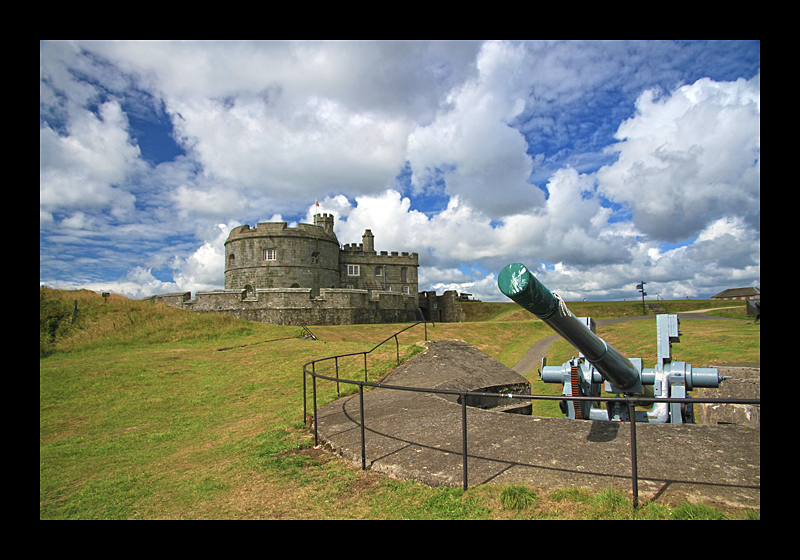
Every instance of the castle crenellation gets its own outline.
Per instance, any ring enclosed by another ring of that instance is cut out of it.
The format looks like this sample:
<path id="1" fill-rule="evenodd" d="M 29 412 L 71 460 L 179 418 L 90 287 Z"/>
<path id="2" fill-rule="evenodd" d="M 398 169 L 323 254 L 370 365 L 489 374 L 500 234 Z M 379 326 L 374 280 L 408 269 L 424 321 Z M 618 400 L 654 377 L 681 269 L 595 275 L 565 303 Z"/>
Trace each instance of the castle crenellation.
<path id="1" fill-rule="evenodd" d="M 281 324 L 347 324 L 405 322 L 423 319 L 460 320 L 460 309 L 443 314 L 440 309 L 456 309 L 456 292 L 448 292 L 442 297 L 427 292 L 421 302 L 418 290 L 419 257 L 417 252 L 375 251 L 373 231 L 366 229 L 360 243 L 340 244 L 334 232 L 334 216 L 330 214 L 316 214 L 313 224 L 300 223 L 293 227 L 284 222 L 257 223 L 255 227 L 244 225 L 232 229 L 225 243 L 225 288 L 221 290 L 199 291 L 193 300 L 190 292 L 164 294 L 150 298 L 181 308 L 202 312 L 225 313 L 249 320 Z"/>

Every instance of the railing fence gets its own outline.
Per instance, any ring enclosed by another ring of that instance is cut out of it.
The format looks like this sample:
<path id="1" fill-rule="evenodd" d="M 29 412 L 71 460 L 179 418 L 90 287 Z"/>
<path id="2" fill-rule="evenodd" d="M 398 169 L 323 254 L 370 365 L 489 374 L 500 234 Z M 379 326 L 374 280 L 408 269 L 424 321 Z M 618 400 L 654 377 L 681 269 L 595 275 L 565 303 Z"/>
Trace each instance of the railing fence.
<path id="1" fill-rule="evenodd" d="M 366 470 L 365 416 L 364 411 L 364 387 L 437 394 L 456 395 L 460 397 L 462 412 L 461 416 L 462 432 L 462 467 L 463 489 L 468 490 L 468 457 L 467 412 L 467 397 L 506 397 L 518 399 L 545 400 L 593 401 L 626 403 L 630 418 L 634 419 L 630 422 L 633 506 L 638 509 L 638 478 L 635 406 L 657 403 L 730 404 L 749 404 L 760 405 L 760 399 L 708 398 L 660 398 L 638 397 L 582 397 L 558 395 L 542 395 L 504 394 L 469 391 L 459 391 L 383 384 L 367 381 L 367 355 L 393 338 L 396 343 L 398 365 L 400 363 L 398 335 L 420 324 L 425 324 L 425 338 L 427 342 L 427 322 L 421 321 L 404 328 L 367 351 L 337 355 L 310 361 L 303 365 L 303 418 L 305 423 L 307 416 L 307 393 L 306 378 L 309 374 L 312 378 L 314 446 L 318 445 L 317 391 L 316 384 L 317 377 L 337 383 L 337 396 L 339 392 L 339 383 L 353 384 L 358 386 L 359 392 L 361 463 L 362 470 Z M 339 378 L 339 358 L 362 355 L 364 356 L 364 382 Z M 316 373 L 316 363 L 334 360 L 335 373 L 333 377 Z"/>

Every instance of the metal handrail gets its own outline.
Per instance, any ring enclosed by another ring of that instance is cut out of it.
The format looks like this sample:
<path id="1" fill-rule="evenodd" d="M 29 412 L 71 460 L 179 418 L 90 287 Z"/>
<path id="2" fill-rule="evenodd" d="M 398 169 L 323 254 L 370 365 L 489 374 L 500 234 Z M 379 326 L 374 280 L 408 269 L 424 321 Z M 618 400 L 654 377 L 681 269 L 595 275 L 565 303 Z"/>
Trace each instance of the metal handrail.
<path id="1" fill-rule="evenodd" d="M 400 364 L 398 335 L 422 323 L 425 328 L 425 340 L 427 343 L 427 321 L 417 321 L 395 333 L 377 344 L 371 349 L 367 351 L 349 353 L 326 357 L 311 361 L 303 364 L 303 392 L 304 400 L 303 420 L 304 424 L 307 414 L 307 397 L 306 374 L 311 374 L 313 379 L 316 376 L 325 377 L 315 373 L 315 367 L 316 363 L 322 362 L 333 359 L 335 362 L 336 378 L 332 379 L 328 377 L 324 378 L 337 382 L 337 395 L 339 395 L 339 376 L 338 359 L 353 356 L 364 355 L 364 379 L 367 380 L 368 369 L 367 366 L 367 355 L 371 353 L 393 338 L 396 343 L 397 363 Z M 313 370 L 309 373 L 306 368 L 310 364 Z M 341 382 L 350 383 L 347 379 Z M 436 323 L 430 322 L 434 327 Z M 314 414 L 316 417 L 316 408 Z M 317 444 L 315 438 L 315 445 Z"/>
<path id="2" fill-rule="evenodd" d="M 434 394 L 456 395 L 461 397 L 462 413 L 462 461 L 463 489 L 467 490 L 468 469 L 466 407 L 467 397 L 506 397 L 515 399 L 589 401 L 615 402 L 627 404 L 631 427 L 631 450 L 633 506 L 638 508 L 638 475 L 635 406 L 656 403 L 735 404 L 751 404 L 760 405 L 760 399 L 726 398 L 685 398 L 623 397 L 532 395 L 505 393 L 493 393 L 474 391 L 461 391 L 393 385 L 367 381 L 366 355 L 393 338 L 397 341 L 397 335 L 425 321 L 420 321 L 409 326 L 389 337 L 368 351 L 337 355 L 310 361 L 303 365 L 304 413 L 304 424 L 307 413 L 306 406 L 306 375 L 311 375 L 312 380 L 314 431 L 314 445 L 318 446 L 318 425 L 316 395 L 316 378 L 337 382 L 337 395 L 339 382 L 359 385 L 362 470 L 366 470 L 365 429 L 364 414 L 363 388 L 368 387 Z M 338 358 L 351 356 L 364 354 L 365 366 L 365 381 L 360 381 L 342 379 L 338 378 Z M 337 364 L 335 377 L 315 373 L 315 363 L 335 359 Z M 306 369 L 309 364 L 313 368 L 310 372 Z M 399 365 L 399 342 L 397 360 Z M 427 323 L 425 337 L 427 342 Z"/>

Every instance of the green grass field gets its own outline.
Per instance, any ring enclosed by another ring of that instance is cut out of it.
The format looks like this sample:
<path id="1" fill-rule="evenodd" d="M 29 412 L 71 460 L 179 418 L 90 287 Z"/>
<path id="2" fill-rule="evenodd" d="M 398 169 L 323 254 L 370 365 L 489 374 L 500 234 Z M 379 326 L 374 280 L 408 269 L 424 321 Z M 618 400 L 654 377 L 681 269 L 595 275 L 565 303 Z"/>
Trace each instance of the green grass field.
<path id="1" fill-rule="evenodd" d="M 594 493 L 574 487 L 548 493 L 538 488 L 486 485 L 470 489 L 434 488 L 362 470 L 313 446 L 302 417 L 302 364 L 311 359 L 368 349 L 407 325 L 310 327 L 319 340 L 300 339 L 301 328 L 246 322 L 224 316 L 199 314 L 113 295 L 107 300 L 90 291 L 59 291 L 40 288 L 40 519 L 519 519 L 523 518 L 596 519 L 760 518 L 759 511 L 723 511 L 700 504 L 647 503 L 634 512 L 628 497 L 612 490 Z M 544 324 L 506 304 L 475 304 L 466 323 L 429 326 L 428 339 L 464 339 L 507 365 L 513 365 L 534 342 L 552 333 Z M 760 326 L 749 322 L 696 321 L 696 325 L 681 324 L 686 341 L 692 340 L 692 363 L 710 363 L 725 352 L 737 358 L 722 361 L 760 361 Z M 654 334 L 645 320 L 611 326 L 603 333 L 620 351 L 645 351 Z M 385 375 L 396 363 L 394 340 L 369 356 L 370 379 Z M 399 336 L 401 361 L 414 356 L 423 337 L 421 325 Z M 596 317 L 632 312 L 625 303 L 591 304 Z M 342 363 L 342 375 L 363 376 L 361 363 Z M 320 390 L 320 405 L 337 397 L 331 383 Z M 76 299 L 79 307 L 74 322 L 71 313 Z"/>

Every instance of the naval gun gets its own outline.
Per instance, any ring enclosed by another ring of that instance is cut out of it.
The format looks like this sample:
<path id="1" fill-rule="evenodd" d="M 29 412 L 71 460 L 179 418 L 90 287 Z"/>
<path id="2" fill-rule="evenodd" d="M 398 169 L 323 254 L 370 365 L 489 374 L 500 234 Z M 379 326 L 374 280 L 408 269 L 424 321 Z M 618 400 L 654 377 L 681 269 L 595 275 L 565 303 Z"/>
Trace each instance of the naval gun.
<path id="1" fill-rule="evenodd" d="M 714 368 L 694 368 L 685 362 L 673 361 L 670 344 L 680 342 L 679 320 L 677 315 L 663 314 L 657 315 L 657 362 L 654 368 L 643 368 L 641 358 L 628 358 L 595 334 L 595 322 L 590 318 L 579 318 L 571 313 L 560 296 L 551 292 L 521 263 L 511 263 L 501 271 L 498 278 L 498 286 L 504 294 L 543 321 L 578 350 L 580 355 L 559 366 L 541 366 L 541 379 L 546 382 L 563 384 L 562 396 L 600 397 L 601 387 L 608 393 L 645 396 L 657 399 L 687 398 L 687 392 L 695 388 L 716 388 L 725 378 Z M 617 421 L 630 421 L 628 408 L 609 401 L 605 409 L 600 406 L 600 401 L 582 400 L 560 400 L 561 411 L 570 419 Z M 636 411 L 635 422 L 666 423 L 693 423 L 693 408 L 691 403 L 656 402 L 649 411 Z"/>

